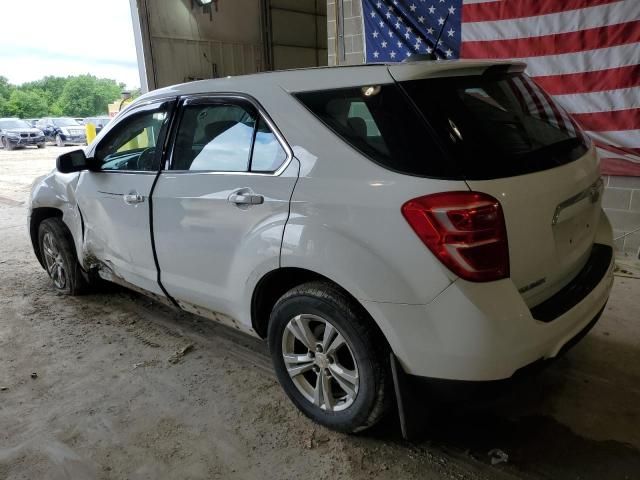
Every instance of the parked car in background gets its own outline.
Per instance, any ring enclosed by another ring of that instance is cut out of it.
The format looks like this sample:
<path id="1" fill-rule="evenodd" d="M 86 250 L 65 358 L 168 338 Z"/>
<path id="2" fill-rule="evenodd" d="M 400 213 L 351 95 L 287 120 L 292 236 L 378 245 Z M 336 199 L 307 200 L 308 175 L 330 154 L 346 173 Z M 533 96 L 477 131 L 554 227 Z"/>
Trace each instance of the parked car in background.
<path id="1" fill-rule="evenodd" d="M 29 204 L 29 228 L 35 254 L 60 292 L 75 295 L 99 277 L 146 292 L 154 298 L 268 341 L 277 378 L 294 404 L 315 421 L 340 431 L 357 432 L 374 425 L 392 405 L 394 378 L 461 382 L 502 380 L 567 350 L 590 330 L 605 308 L 613 282 L 613 229 L 601 207 L 603 187 L 596 150 L 584 133 L 525 73 L 523 63 L 479 61 L 446 61 L 295 70 L 188 83 L 148 93 L 126 108 L 90 147 L 59 156 L 57 170 L 34 182 Z M 541 114 L 515 93 L 520 88 L 546 100 L 564 121 Z"/>
<path id="2" fill-rule="evenodd" d="M 27 121 L 16 118 L 4 118 L 0 120 L 0 144 L 7 150 L 11 150 L 18 147 L 35 146 L 41 148 L 45 148 L 45 137 L 42 131 L 30 125 Z"/>
<path id="3" fill-rule="evenodd" d="M 96 129 L 96 133 L 100 133 L 100 132 L 111 120 L 111 118 L 107 116 L 100 116 L 96 117 L 89 117 L 84 120 L 84 125 L 93 124 Z"/>
<path id="4" fill-rule="evenodd" d="M 69 144 L 80 145 L 84 145 L 87 143 L 85 126 L 80 125 L 76 119 L 67 117 L 53 118 L 50 117 L 41 119 L 35 125 L 43 131 L 48 141 L 54 141 L 56 145 L 61 147 Z"/>
<path id="5" fill-rule="evenodd" d="M 28 123 L 33 127 L 36 127 L 36 124 L 39 119 L 35 118 L 31 118 L 29 119 L 23 119 Z"/>

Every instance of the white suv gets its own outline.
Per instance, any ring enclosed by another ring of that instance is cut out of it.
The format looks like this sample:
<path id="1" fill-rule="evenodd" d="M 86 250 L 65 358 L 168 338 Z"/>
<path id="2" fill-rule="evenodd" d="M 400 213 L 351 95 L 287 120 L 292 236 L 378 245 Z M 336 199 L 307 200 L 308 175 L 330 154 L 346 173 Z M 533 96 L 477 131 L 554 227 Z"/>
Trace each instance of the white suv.
<path id="1" fill-rule="evenodd" d="M 294 404 L 310 417 L 331 428 L 351 432 L 373 425 L 393 401 L 392 363 L 409 376 L 472 381 L 504 379 L 533 362 L 555 356 L 587 331 L 602 312 L 612 286 L 612 231 L 599 202 L 602 189 L 597 155 L 579 128 L 549 96 L 524 75 L 522 63 L 470 62 L 425 62 L 287 71 L 190 83 L 158 90 L 141 97 L 109 124 L 88 148 L 60 156 L 57 170 L 35 182 L 31 198 L 29 227 L 35 253 L 59 290 L 76 295 L 99 277 L 142 291 L 156 299 L 268 340 L 278 378 Z"/>

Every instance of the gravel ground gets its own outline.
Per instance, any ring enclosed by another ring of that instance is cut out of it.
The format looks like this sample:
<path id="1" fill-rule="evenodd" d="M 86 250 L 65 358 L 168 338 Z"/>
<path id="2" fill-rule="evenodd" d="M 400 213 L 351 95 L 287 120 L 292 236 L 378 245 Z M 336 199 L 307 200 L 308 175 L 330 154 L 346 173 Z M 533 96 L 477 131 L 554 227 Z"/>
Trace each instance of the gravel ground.
<path id="1" fill-rule="evenodd" d="M 0 479 L 171 479 L 265 479 L 312 478 L 377 479 L 591 478 L 628 479 L 640 477 L 640 281 L 618 277 L 608 308 L 596 328 L 575 349 L 541 373 L 514 385 L 499 397 L 477 402 L 473 399 L 442 412 L 420 441 L 403 442 L 394 416 L 373 431 L 357 436 L 340 435 L 317 426 L 295 411 L 276 383 L 264 344 L 200 318 L 168 309 L 130 291 L 114 288 L 81 297 L 58 296 L 33 255 L 25 227 L 25 201 L 33 178 L 52 169 L 61 148 L 0 152 Z M 488 452 L 497 447 L 509 456 L 508 462 L 492 465 Z"/>

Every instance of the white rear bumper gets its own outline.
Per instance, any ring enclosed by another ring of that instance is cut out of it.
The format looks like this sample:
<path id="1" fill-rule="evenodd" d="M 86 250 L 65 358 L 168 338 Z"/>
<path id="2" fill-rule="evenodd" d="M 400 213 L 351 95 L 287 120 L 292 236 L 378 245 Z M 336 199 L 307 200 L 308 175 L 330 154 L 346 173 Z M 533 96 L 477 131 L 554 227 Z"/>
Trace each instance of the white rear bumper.
<path id="1" fill-rule="evenodd" d="M 364 302 L 365 307 L 381 327 L 398 359 L 408 374 L 443 379 L 477 381 L 499 380 L 510 377 L 518 370 L 538 360 L 556 356 L 563 346 L 588 326 L 604 307 L 608 299 L 613 282 L 614 255 L 612 255 L 606 272 L 592 290 L 568 311 L 549 322 L 543 322 L 535 319 L 511 280 L 507 279 L 489 283 L 473 283 L 458 279 L 427 305 L 416 305 Z M 599 240 L 609 245 L 610 233 Z M 607 220 L 603 230 L 611 231 Z"/>

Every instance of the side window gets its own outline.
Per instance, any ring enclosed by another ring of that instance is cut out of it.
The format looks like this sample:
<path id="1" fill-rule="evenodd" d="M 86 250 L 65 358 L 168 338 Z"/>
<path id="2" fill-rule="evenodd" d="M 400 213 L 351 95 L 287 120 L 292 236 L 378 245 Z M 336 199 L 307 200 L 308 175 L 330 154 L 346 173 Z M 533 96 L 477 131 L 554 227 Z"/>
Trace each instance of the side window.
<path id="1" fill-rule="evenodd" d="M 184 107 L 173 150 L 172 170 L 243 172 L 250 170 L 254 172 L 272 172 L 278 169 L 286 159 L 287 154 L 266 122 L 251 105 L 215 103 L 188 105 Z"/>
<path id="2" fill-rule="evenodd" d="M 235 104 L 213 104 L 199 105 L 188 105 L 184 108 L 174 147 L 172 169 L 177 170 L 206 171 L 221 171 L 244 172 L 248 169 L 250 155 L 256 118 L 255 113 L 248 108 Z"/>
<path id="3" fill-rule="evenodd" d="M 149 108 L 129 116 L 118 123 L 100 143 L 97 147 L 95 155 L 96 160 L 101 164 L 101 169 L 106 171 L 113 170 L 154 171 L 159 169 L 159 159 L 155 154 L 159 135 L 167 115 L 167 103 L 155 108 Z"/>
<path id="4" fill-rule="evenodd" d="M 285 151 L 268 125 L 262 117 L 260 117 L 256 132 L 251 162 L 251 171 L 256 172 L 272 172 L 278 169 L 283 163 L 287 156 Z"/>

